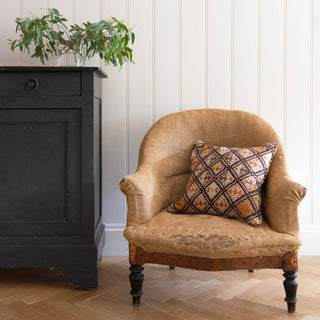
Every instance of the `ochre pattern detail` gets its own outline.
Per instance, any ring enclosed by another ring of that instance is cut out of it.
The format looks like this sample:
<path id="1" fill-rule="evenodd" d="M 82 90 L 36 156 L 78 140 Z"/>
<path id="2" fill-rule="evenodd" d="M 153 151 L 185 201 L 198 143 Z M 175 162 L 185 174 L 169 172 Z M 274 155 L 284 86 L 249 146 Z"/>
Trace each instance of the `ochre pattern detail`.
<path id="1" fill-rule="evenodd" d="M 246 148 L 240 148 L 218 147 L 199 140 L 195 144 L 191 157 L 191 176 L 187 185 L 186 190 L 182 198 L 168 207 L 169 212 L 178 214 L 187 213 L 209 214 L 238 219 L 250 225 L 255 226 L 260 225 L 262 220 L 261 211 L 261 187 L 266 177 L 273 158 L 276 152 L 276 143 L 269 143 L 262 146 Z"/>

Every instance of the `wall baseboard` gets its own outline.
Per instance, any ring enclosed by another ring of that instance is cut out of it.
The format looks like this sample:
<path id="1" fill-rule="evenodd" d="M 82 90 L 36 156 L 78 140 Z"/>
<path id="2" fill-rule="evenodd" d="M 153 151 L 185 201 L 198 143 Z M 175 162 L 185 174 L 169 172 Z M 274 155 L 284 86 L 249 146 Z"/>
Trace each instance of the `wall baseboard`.
<path id="1" fill-rule="evenodd" d="M 121 224 L 109 224 L 106 226 L 105 233 L 106 238 L 105 245 L 103 251 L 103 256 L 128 256 L 128 244 L 127 240 L 123 237 L 123 233 L 125 226 Z M 320 246 L 314 245 L 320 243 L 320 226 L 316 227 L 310 227 L 302 228 L 300 233 L 300 237 L 302 241 L 302 245 L 299 252 L 299 255 L 320 255 Z"/>
<path id="2" fill-rule="evenodd" d="M 102 254 L 104 256 L 128 256 L 128 242 L 123 236 L 123 232 L 125 228 L 125 225 L 121 224 L 107 224 L 105 230 L 105 243 L 104 248 Z"/>
<path id="3" fill-rule="evenodd" d="M 299 251 L 300 256 L 301 255 L 310 255 L 319 256 L 320 254 L 320 247 L 316 244 L 320 244 L 320 226 L 314 226 L 312 227 L 305 227 L 301 228 L 300 233 L 300 238 L 302 241 L 302 245 Z"/>

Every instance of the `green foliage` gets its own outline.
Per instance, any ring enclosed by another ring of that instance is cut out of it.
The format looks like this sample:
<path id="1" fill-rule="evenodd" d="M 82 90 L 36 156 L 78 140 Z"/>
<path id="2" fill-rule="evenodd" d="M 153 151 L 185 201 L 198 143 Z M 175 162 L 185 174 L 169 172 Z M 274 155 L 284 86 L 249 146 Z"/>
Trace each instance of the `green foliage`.
<path id="1" fill-rule="evenodd" d="M 73 25 L 68 29 L 65 23 L 67 20 L 60 13 L 57 9 L 49 9 L 48 14 L 38 17 L 16 18 L 16 32 L 20 37 L 15 40 L 9 40 L 12 52 L 18 47 L 22 51 L 26 51 L 30 55 L 31 48 L 35 48 L 31 56 L 39 58 L 43 65 L 50 55 L 58 57 L 63 54 L 69 52 L 85 57 L 90 58 L 97 54 L 104 61 L 105 65 L 111 64 L 115 66 L 122 65 L 126 62 L 133 62 L 132 49 L 128 46 L 134 43 L 135 39 L 135 34 L 123 23 L 113 17 L 108 20 L 102 20 L 95 23 L 87 22 L 80 25 Z"/>

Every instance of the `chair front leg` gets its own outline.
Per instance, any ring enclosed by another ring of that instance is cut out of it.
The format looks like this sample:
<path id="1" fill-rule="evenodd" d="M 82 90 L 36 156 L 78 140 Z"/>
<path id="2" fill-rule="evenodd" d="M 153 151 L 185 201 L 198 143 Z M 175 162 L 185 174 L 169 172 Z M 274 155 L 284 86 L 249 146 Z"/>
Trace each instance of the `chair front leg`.
<path id="1" fill-rule="evenodd" d="M 284 270 L 283 276 L 286 278 L 283 282 L 284 287 L 286 294 L 285 301 L 287 302 L 288 312 L 291 313 L 295 312 L 296 308 L 296 303 L 298 300 L 296 296 L 297 289 L 298 285 L 298 283 L 295 279 L 297 278 L 297 273 L 294 271 L 288 271 Z"/>
<path id="2" fill-rule="evenodd" d="M 131 290 L 130 293 L 132 297 L 132 299 L 133 305 L 138 306 L 140 303 L 141 296 L 143 293 L 142 288 L 144 277 L 143 273 L 144 267 L 140 265 L 134 264 L 129 268 L 131 272 L 129 276 L 131 286 Z"/>
<path id="3" fill-rule="evenodd" d="M 297 252 L 289 252 L 283 256 L 283 263 L 282 268 L 284 272 L 283 275 L 286 278 L 283 282 L 284 287 L 286 295 L 285 300 L 287 302 L 288 312 L 290 313 L 294 313 L 296 309 L 296 303 L 298 300 L 296 296 L 297 291 L 298 283 L 296 280 L 297 276 L 298 264 L 298 259 Z"/>
<path id="4" fill-rule="evenodd" d="M 144 277 L 143 273 L 144 267 L 142 266 L 144 263 L 144 251 L 143 249 L 132 244 L 129 244 L 129 261 L 131 265 L 129 269 L 131 272 L 129 276 L 131 287 L 130 295 L 131 294 L 132 295 L 132 299 L 133 305 L 137 306 L 140 304 L 141 296 L 143 293 L 142 288 Z"/>

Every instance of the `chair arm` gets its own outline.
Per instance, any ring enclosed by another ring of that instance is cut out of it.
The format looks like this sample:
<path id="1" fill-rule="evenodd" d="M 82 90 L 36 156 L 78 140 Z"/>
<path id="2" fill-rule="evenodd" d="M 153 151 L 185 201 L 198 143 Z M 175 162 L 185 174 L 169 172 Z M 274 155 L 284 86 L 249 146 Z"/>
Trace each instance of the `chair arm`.
<path id="1" fill-rule="evenodd" d="M 127 176 L 123 178 L 119 185 L 122 192 L 126 195 L 127 199 L 128 210 L 127 217 L 127 226 L 139 225 L 144 223 L 151 219 L 156 213 L 160 212 L 160 208 L 159 189 L 156 176 L 152 170 L 148 169 L 138 169 L 134 174 Z"/>
<path id="2" fill-rule="evenodd" d="M 274 230 L 278 232 L 290 234 L 297 236 L 299 232 L 299 228 L 298 207 L 301 201 L 306 196 L 306 188 L 302 186 L 302 185 L 291 180 L 285 172 L 276 172 L 266 180 L 266 190 L 263 196 L 262 202 L 264 215 L 267 219 Z"/>

